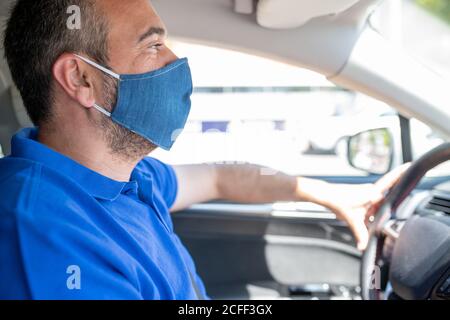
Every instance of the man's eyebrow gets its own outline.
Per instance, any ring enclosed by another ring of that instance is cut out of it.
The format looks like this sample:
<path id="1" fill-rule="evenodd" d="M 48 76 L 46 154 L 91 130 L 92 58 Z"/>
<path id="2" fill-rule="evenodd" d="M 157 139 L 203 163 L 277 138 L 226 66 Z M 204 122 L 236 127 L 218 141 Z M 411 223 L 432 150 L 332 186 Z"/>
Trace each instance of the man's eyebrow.
<path id="1" fill-rule="evenodd" d="M 139 36 L 138 43 L 139 43 L 150 37 L 154 35 L 165 36 L 167 33 L 165 29 L 160 27 L 150 27 L 146 32 Z"/>

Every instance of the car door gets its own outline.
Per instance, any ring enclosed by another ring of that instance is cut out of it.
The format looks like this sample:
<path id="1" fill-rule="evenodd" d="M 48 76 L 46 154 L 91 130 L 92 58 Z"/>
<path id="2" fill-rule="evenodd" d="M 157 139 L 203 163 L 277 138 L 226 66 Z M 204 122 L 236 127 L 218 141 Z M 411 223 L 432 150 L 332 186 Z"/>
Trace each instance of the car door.
<path id="1" fill-rule="evenodd" d="M 176 231 L 194 258 L 200 275 L 204 281 L 209 295 L 215 299 L 267 299 L 287 297 L 296 298 L 325 298 L 338 297 L 347 298 L 356 297 L 358 293 L 360 253 L 356 248 L 354 238 L 345 224 L 337 220 L 333 214 L 323 208 L 305 203 L 293 204 L 273 204 L 247 205 L 219 202 L 196 205 L 187 210 L 174 214 L 173 218 Z"/>

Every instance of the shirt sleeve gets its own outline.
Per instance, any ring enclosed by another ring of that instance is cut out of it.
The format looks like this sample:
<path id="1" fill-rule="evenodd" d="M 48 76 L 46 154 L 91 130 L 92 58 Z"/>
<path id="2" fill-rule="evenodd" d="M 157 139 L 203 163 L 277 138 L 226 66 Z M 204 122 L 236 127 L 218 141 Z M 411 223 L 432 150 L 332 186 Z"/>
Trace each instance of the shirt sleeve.
<path id="1" fill-rule="evenodd" d="M 174 170 L 172 166 L 166 164 L 154 158 L 148 157 L 139 163 L 136 169 L 152 176 L 154 184 L 161 194 L 168 208 L 172 207 L 176 199 L 178 190 L 178 184 L 176 175 Z"/>

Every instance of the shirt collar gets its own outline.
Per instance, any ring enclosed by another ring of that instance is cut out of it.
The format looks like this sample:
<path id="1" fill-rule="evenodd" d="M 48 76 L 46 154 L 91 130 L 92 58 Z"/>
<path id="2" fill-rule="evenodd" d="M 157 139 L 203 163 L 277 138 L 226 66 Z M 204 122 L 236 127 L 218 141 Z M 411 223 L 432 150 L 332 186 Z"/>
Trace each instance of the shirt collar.
<path id="1" fill-rule="evenodd" d="M 11 157 L 23 158 L 37 162 L 62 174 L 79 184 L 84 190 L 94 197 L 99 199 L 112 201 L 115 200 L 130 183 L 115 181 L 96 172 L 53 150 L 37 141 L 38 129 L 34 128 L 28 128 L 22 130 L 15 135 L 12 140 L 12 150 Z"/>

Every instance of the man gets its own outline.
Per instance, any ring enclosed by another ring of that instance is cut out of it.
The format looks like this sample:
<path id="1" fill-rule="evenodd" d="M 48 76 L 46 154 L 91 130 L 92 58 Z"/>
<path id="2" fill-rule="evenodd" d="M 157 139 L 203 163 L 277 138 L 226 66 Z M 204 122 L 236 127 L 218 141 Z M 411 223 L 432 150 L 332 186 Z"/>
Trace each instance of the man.
<path id="1" fill-rule="evenodd" d="M 166 29 L 148 0 L 17 0 L 6 28 L 4 44 L 6 56 L 14 81 L 20 91 L 29 115 L 37 128 L 20 131 L 12 140 L 12 154 L 0 162 L 0 298 L 39 299 L 194 299 L 207 297 L 203 284 L 197 275 L 193 261 L 173 231 L 170 213 L 185 208 L 194 203 L 218 199 L 249 203 L 284 201 L 311 201 L 329 208 L 350 225 L 362 250 L 368 237 L 365 219 L 376 211 L 385 191 L 397 181 L 401 170 L 390 174 L 374 185 L 349 186 L 328 184 L 320 181 L 293 177 L 281 173 L 271 176 L 260 175 L 261 167 L 250 165 L 204 165 L 171 167 L 147 156 L 158 146 L 169 150 L 176 135 L 184 125 L 189 111 L 192 86 L 187 60 L 177 58 L 165 44 Z M 67 28 L 67 9 L 74 4 L 80 8 L 82 26 L 78 29 Z"/>

